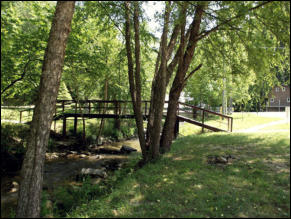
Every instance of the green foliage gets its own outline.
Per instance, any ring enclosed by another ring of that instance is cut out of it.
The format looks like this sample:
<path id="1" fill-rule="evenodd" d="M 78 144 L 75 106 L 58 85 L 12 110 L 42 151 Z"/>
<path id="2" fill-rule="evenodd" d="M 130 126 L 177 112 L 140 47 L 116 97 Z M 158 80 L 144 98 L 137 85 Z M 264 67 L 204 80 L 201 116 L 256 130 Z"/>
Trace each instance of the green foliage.
<path id="1" fill-rule="evenodd" d="M 71 94 L 69 92 L 65 83 L 63 82 L 61 82 L 59 90 L 59 93 L 57 99 L 64 100 L 72 100 Z"/>
<path id="2" fill-rule="evenodd" d="M 211 2 L 205 13 L 208 20 L 201 24 L 207 30 L 207 23 L 211 22 L 218 24 L 233 17 L 239 16 L 211 34 L 200 42 L 196 50 L 196 56 L 192 64 L 193 68 L 202 63 L 202 67 L 189 81 L 186 88 L 186 93 L 194 98 L 195 105 L 201 102 L 215 106 L 220 105 L 223 87 L 222 78 L 226 78 L 227 82 L 227 97 L 232 99 L 236 105 L 245 104 L 254 105 L 258 103 L 263 106 L 265 99 L 272 87 L 280 82 L 284 84 L 290 83 L 290 67 L 289 63 L 290 51 L 289 47 L 290 37 L 290 27 L 289 23 L 290 19 L 290 2 L 283 2 L 269 3 L 256 10 L 249 11 L 248 9 L 256 5 L 252 2 Z"/>
<path id="3" fill-rule="evenodd" d="M 29 128 L 27 125 L 19 124 L 5 123 L 1 123 L 1 152 L 7 151 L 8 152 L 13 152 L 18 154 L 20 153 L 24 153 L 24 142 L 23 142 L 26 138 L 29 132 Z"/>
<path id="4" fill-rule="evenodd" d="M 114 123 L 115 123 L 114 119 L 106 119 L 105 124 L 103 130 L 101 134 L 104 137 L 113 140 L 120 140 L 130 138 L 136 136 L 137 132 L 135 125 L 135 121 L 132 119 L 122 119 L 120 123 L 120 130 L 116 129 Z M 96 138 L 99 131 L 101 119 L 89 119 L 87 120 L 86 121 L 86 142 L 87 144 L 91 144 L 96 143 Z M 80 139 L 82 138 L 83 126 L 82 122 L 79 120 L 77 127 L 77 132 L 76 137 Z M 68 128 L 70 134 L 73 134 L 74 126 L 74 125 L 73 121 L 68 121 L 67 124 L 67 130 Z M 52 141 L 52 146 L 54 145 Z"/>
<path id="5" fill-rule="evenodd" d="M 74 186 L 61 186 L 56 189 L 53 193 L 50 198 L 54 200 L 54 203 L 53 214 L 56 215 L 60 217 L 64 217 L 68 213 L 78 206 L 86 203 L 90 201 L 107 193 L 108 192 L 107 190 L 102 183 L 98 184 L 92 184 L 91 179 L 90 177 L 86 177 L 82 182 L 82 186 L 78 187 Z M 43 212 L 47 211 L 45 207 L 44 208 Z"/>
<path id="6" fill-rule="evenodd" d="M 290 84 L 290 67 L 289 63 L 290 55 L 290 3 L 286 1 L 268 3 L 256 10 L 248 10 L 261 2 L 209 2 L 201 24 L 201 33 L 205 32 L 214 26 L 230 19 L 232 19 L 198 43 L 191 65 L 193 69 L 202 62 L 203 66 L 190 80 L 185 90 L 194 99 L 195 105 L 201 102 L 214 106 L 220 105 L 223 86 L 222 78 L 227 77 L 227 95 L 238 105 L 248 103 L 252 105 L 258 103 L 262 104 L 270 88 L 279 83 Z M 107 99 L 112 100 L 117 99 L 130 100 L 127 72 L 127 62 L 124 41 L 122 40 L 124 32 L 123 27 L 124 19 L 122 2 L 85 2 L 76 4 L 71 33 L 68 42 L 63 75 L 58 99 L 103 99 L 105 95 L 105 82 L 108 83 Z M 25 72 L 24 78 L 18 81 L 3 94 L 2 102 L 17 104 L 22 103 L 32 103 L 36 99 L 43 55 L 47 40 L 55 3 L 51 2 L 13 2 L 9 1 L 4 3 L 1 12 L 1 87 L 2 91 Z M 151 28 L 148 18 L 142 8 L 140 25 L 141 55 L 142 99 L 149 99 L 157 49 L 158 39 L 147 30 Z M 170 30 L 177 21 L 178 3 L 173 3 Z M 196 2 L 189 2 L 189 14 L 194 11 Z M 162 14 L 158 13 L 155 19 L 159 23 L 162 18 Z"/>
<path id="7" fill-rule="evenodd" d="M 56 147 L 55 143 L 53 139 L 49 138 L 48 144 L 48 148 L 47 151 L 49 152 L 53 152 L 54 151 Z"/>
<path id="8" fill-rule="evenodd" d="M 106 80 L 108 83 L 108 100 L 119 99 L 126 100 L 130 99 L 128 88 L 126 56 L 123 42 L 120 37 L 120 30 L 116 29 L 116 19 L 122 19 L 121 12 L 117 7 L 119 3 L 102 2 L 85 2 L 87 3 L 76 4 L 75 12 L 72 24 L 72 30 L 68 42 L 63 75 L 58 98 L 65 99 L 76 98 L 80 100 L 85 99 L 100 99 L 104 98 L 104 85 Z M 35 101 L 37 94 L 42 61 L 47 40 L 55 3 L 50 2 L 6 2 L 1 13 L 1 86 L 1 92 L 11 84 L 13 85 L 3 93 L 3 97 L 2 102 L 13 104 L 26 104 Z M 143 95 L 146 99 L 150 94 L 150 84 L 147 82 L 149 74 L 153 72 L 153 55 L 150 47 L 145 46 L 141 49 L 144 55 L 142 58 L 142 83 L 144 84 Z M 146 29 L 146 23 L 141 23 L 141 44 L 146 45 L 152 43 L 155 39 Z M 17 82 L 13 83 L 16 79 L 22 79 Z"/>
<path id="9" fill-rule="evenodd" d="M 54 8 L 54 2 L 14 2 L 10 1 L 5 4 L 4 10 L 1 10 L 1 92 L 17 79 L 22 79 L 16 82 L 13 86 L 6 90 L 1 99 L 2 104 L 4 100 L 16 104 L 32 103 L 35 99 L 37 94 L 41 70 L 42 59 L 44 54 L 45 49 Z"/>
<path id="10" fill-rule="evenodd" d="M 42 191 L 41 207 L 41 211 L 40 215 L 43 217 L 47 217 L 53 215 L 53 206 L 49 206 L 48 202 L 49 203 L 50 202 L 49 197 L 50 197 L 48 192 L 46 191 Z"/>

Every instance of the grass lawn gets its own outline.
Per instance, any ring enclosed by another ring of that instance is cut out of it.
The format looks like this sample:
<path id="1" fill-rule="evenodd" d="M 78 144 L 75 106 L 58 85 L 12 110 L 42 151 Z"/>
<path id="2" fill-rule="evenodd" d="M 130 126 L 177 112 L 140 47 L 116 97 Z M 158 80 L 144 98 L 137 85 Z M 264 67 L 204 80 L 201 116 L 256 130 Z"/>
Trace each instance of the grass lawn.
<path id="1" fill-rule="evenodd" d="M 286 130 L 289 130 L 290 133 L 290 122 L 288 123 L 280 124 L 271 126 L 261 129 L 262 130 L 284 130 L 282 129 Z"/>
<path id="2" fill-rule="evenodd" d="M 109 193 L 95 197 L 67 213 L 67 217 L 290 217 L 290 133 L 267 134 L 225 133 L 208 133 L 200 135 L 191 135 L 177 139 L 172 146 L 171 152 L 166 154 L 157 161 L 135 171 L 129 171 L 122 177 L 117 177 L 109 179 L 114 185 Z M 229 165 L 211 165 L 207 163 L 207 155 L 228 155 L 228 153 L 236 157 Z M 122 176 L 117 171 L 117 175 Z"/>
<path id="3" fill-rule="evenodd" d="M 259 116 L 253 113 L 242 113 L 238 112 L 240 113 L 234 113 L 231 115 L 233 118 L 233 131 L 235 131 L 247 129 L 256 126 L 269 123 L 274 121 L 278 121 L 283 119 L 282 118 L 270 117 L 265 117 Z M 198 126 L 197 126 L 184 122 L 185 123 L 180 123 L 180 133 L 185 136 L 194 134 L 198 134 L 201 133 L 202 128 Z M 219 119 L 215 120 L 210 120 L 205 122 L 205 124 L 226 130 L 227 130 L 227 120 L 222 120 Z M 206 129 L 204 129 L 204 132 L 209 133 L 213 132 Z M 287 129 L 285 124 L 284 128 L 282 128 L 283 129 Z M 290 128 L 290 124 L 289 122 L 289 126 Z M 280 128 L 280 127 L 277 129 L 282 129 Z M 265 129 L 269 129 L 269 126 L 268 128 Z"/>
<path id="4" fill-rule="evenodd" d="M 274 117 L 275 118 L 269 117 L 265 117 L 259 116 L 253 113 L 233 113 L 232 117 L 234 118 L 233 121 L 233 129 L 234 131 L 246 129 L 251 128 L 251 127 L 261 125 L 266 123 L 270 123 L 270 122 L 282 120 L 282 118 L 278 118 Z"/>

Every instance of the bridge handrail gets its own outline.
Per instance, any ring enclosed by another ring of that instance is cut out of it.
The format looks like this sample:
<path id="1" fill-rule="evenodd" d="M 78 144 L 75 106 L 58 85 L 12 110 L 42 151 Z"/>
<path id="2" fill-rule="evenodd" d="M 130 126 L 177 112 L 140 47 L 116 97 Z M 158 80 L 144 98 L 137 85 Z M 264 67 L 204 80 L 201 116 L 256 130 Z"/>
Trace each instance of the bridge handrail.
<path id="1" fill-rule="evenodd" d="M 34 109 L 35 106 L 34 105 L 22 106 L 9 106 L 3 105 L 5 106 L 1 106 L 1 109 Z"/>
<path id="2" fill-rule="evenodd" d="M 90 103 L 88 102 L 95 103 L 93 102 L 102 103 L 114 103 L 118 102 L 125 103 L 132 103 L 132 101 L 130 100 L 80 100 L 77 102 L 82 103 Z M 57 103 L 68 102 L 75 103 L 78 101 L 72 100 L 57 100 Z M 141 101 L 144 102 L 151 102 L 149 101 Z"/>
<path id="3" fill-rule="evenodd" d="M 118 114 L 117 109 L 121 106 L 118 104 L 127 103 L 131 103 L 134 101 L 128 100 L 79 100 L 78 102 L 74 100 L 57 100 L 57 103 L 62 103 L 61 106 L 57 105 L 56 109 L 60 107 L 61 109 L 62 107 L 62 112 L 64 113 L 65 106 L 74 103 L 76 104 L 75 109 L 76 111 L 77 109 L 77 103 L 89 103 L 89 105 L 90 106 L 82 106 L 79 108 L 87 109 L 85 108 L 89 109 L 89 114 L 92 108 L 93 109 L 100 109 L 105 108 L 109 110 L 117 110 L 112 113 L 114 114 Z M 227 130 L 231 132 L 232 132 L 233 121 L 233 117 L 212 111 L 199 107 L 191 105 L 186 103 L 178 102 L 177 115 L 179 115 L 179 111 L 182 110 L 186 112 L 188 111 L 184 110 L 186 109 L 180 108 L 180 104 L 183 106 L 189 107 L 192 109 L 196 109 L 202 111 L 202 123 L 204 126 L 204 117 L 205 113 L 216 115 L 222 118 L 226 118 L 227 120 Z M 146 101 L 140 101 L 145 105 L 143 111 L 145 116 L 147 114 L 149 107 L 148 103 L 152 102 L 148 100 L 144 100 Z M 111 103 L 115 105 L 114 107 L 110 106 L 106 106 L 104 105 L 103 107 L 99 105 L 99 108 L 97 104 L 97 106 L 91 106 L 90 104 L 93 103 Z M 170 101 L 166 101 L 163 103 L 168 104 L 169 102 Z M 168 108 L 163 108 L 166 109 Z"/>
<path id="4" fill-rule="evenodd" d="M 233 117 L 222 114 L 212 111 L 199 107 L 191 105 L 186 103 L 178 102 L 179 104 L 188 106 L 189 107 L 204 111 L 209 113 L 212 114 L 227 118 L 232 119 Z"/>

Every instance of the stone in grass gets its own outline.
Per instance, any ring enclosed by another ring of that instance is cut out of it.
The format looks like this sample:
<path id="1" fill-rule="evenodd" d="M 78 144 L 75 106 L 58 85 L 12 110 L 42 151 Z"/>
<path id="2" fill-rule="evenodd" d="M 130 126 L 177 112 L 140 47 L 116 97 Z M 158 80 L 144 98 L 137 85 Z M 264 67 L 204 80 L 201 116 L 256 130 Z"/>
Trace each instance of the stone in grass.
<path id="1" fill-rule="evenodd" d="M 105 173 L 105 168 L 98 169 L 88 168 L 82 168 L 80 174 L 81 176 L 85 176 L 98 177 L 105 178 L 107 175 L 106 171 Z"/>
<path id="2" fill-rule="evenodd" d="M 137 151 L 137 150 L 131 147 L 124 145 L 120 148 L 120 152 L 123 153 L 129 154 L 129 153 Z"/>
<path id="3" fill-rule="evenodd" d="M 210 164 L 225 164 L 230 163 L 232 159 L 235 159 L 235 157 L 231 155 L 226 156 L 212 155 L 208 155 L 207 158 L 207 162 Z"/>

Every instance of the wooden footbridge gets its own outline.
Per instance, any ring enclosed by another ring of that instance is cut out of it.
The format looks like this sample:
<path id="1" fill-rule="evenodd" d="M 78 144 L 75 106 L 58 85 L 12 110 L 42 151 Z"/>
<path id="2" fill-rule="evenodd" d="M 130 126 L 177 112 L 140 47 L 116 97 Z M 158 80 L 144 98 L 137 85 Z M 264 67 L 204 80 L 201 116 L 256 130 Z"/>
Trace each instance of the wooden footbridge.
<path id="1" fill-rule="evenodd" d="M 58 100 L 54 117 L 54 121 L 62 119 L 63 121 L 63 135 L 66 136 L 66 122 L 68 118 L 73 118 L 74 122 L 74 133 L 76 133 L 77 128 L 77 124 L 78 118 L 112 118 L 116 120 L 125 119 L 133 119 L 134 115 L 132 105 L 132 101 L 112 100 L 114 101 L 94 100 L 81 100 L 77 102 L 72 100 Z M 223 131 L 228 132 L 232 132 L 233 121 L 232 117 L 215 112 L 202 108 L 184 103 L 179 102 L 177 113 L 177 118 L 175 132 L 175 137 L 179 131 L 179 122 L 185 122 L 202 127 L 202 131 L 206 129 L 217 132 Z M 148 120 L 147 119 L 149 111 L 150 101 L 142 101 L 142 111 L 144 120 Z M 166 116 L 167 111 L 168 101 L 165 101 L 164 110 L 164 116 Z"/>

